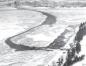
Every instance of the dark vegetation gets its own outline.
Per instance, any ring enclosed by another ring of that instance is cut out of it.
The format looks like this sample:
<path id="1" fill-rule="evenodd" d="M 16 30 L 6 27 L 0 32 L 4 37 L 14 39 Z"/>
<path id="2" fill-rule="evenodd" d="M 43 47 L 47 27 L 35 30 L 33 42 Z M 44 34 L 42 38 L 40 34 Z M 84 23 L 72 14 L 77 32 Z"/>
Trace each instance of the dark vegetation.
<path id="1" fill-rule="evenodd" d="M 61 7 L 86 7 L 86 2 L 82 2 L 76 1 L 78 2 L 64 2 L 61 4 L 60 2 L 59 5 Z"/>
<path id="2" fill-rule="evenodd" d="M 18 2 L 19 5 L 17 6 L 22 5 L 23 5 L 35 7 L 49 7 L 53 8 L 58 7 L 86 7 L 86 1 L 81 1 L 83 2 L 79 1 L 73 1 L 75 2 L 71 1 L 72 2 L 68 1 L 58 1 L 58 2 L 47 0 L 43 0 L 35 1 L 37 0 L 31 1 L 29 1 L 25 0 L 27 1 L 20 0 L 16 0 L 14 1 L 10 3 L 10 2 L 5 5 L 12 6 L 14 6 L 12 5 L 16 6 L 15 2 Z M 10 0 L 8 0 L 8 1 L 9 1 Z"/>
<path id="3" fill-rule="evenodd" d="M 85 34 L 86 36 L 86 23 L 81 23 L 81 26 L 80 24 L 79 29 L 76 35 L 74 40 L 74 44 L 77 46 L 73 47 L 70 47 L 72 48 L 68 50 L 67 55 L 66 61 L 64 65 L 62 66 L 70 66 L 77 62 L 81 61 L 82 60 L 83 60 L 85 55 L 78 56 L 79 52 L 81 51 L 81 47 L 80 42 L 82 39 Z"/>
<path id="4" fill-rule="evenodd" d="M 46 0 L 36 1 L 22 1 L 16 0 L 11 3 L 10 2 L 6 4 L 9 6 L 14 6 L 15 8 L 16 4 L 15 2 L 17 2 L 18 5 L 17 6 L 25 5 L 26 6 L 39 7 L 52 7 L 52 8 L 57 6 L 57 3 L 53 1 Z"/>
<path id="5" fill-rule="evenodd" d="M 70 66 L 73 65 L 75 63 L 80 61 L 83 60 L 85 55 L 78 56 L 79 52 L 81 51 L 81 45 L 80 45 L 80 42 L 82 40 L 83 36 L 86 34 L 85 31 L 86 31 L 85 23 L 82 24 L 79 26 L 79 29 L 76 35 L 74 40 L 74 43 L 73 43 L 75 46 L 73 47 L 72 45 L 71 48 L 67 50 L 67 57 L 66 57 L 66 61 L 63 66 Z M 9 38 L 5 42 L 10 45 L 9 46 L 11 46 L 12 49 L 16 49 L 16 51 L 24 51 L 24 50 L 40 50 L 40 49 L 43 49 L 43 47 L 42 48 L 41 47 L 29 47 L 30 46 L 18 45 L 14 43 L 10 39 L 12 38 Z M 64 39 L 64 36 L 67 33 L 65 31 L 61 34 L 61 36 L 59 36 L 60 39 L 58 40 L 56 39 L 54 40 L 55 41 L 50 44 L 50 46 L 47 47 L 44 47 L 45 50 L 46 48 L 56 49 L 63 46 L 63 45 L 67 43 L 63 43 L 62 40 Z M 59 63 L 59 66 L 61 66 L 62 63 L 63 63 L 63 59 L 62 58 L 59 60 L 59 62 L 56 63 Z M 60 43 L 57 42 L 60 41 Z M 68 31 L 66 30 L 66 31 Z M 63 39 L 61 40 L 61 39 Z M 12 46 L 12 45 L 14 45 Z M 62 43 L 61 42 L 62 42 Z M 61 45 L 60 45 L 61 44 Z"/>

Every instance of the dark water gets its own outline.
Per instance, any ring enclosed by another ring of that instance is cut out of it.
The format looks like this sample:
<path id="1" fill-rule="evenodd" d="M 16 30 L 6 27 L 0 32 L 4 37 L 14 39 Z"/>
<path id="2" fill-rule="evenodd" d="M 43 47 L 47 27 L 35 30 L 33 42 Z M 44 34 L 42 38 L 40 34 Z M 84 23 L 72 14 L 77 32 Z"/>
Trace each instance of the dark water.
<path id="1" fill-rule="evenodd" d="M 12 38 L 9 38 L 6 40 L 5 41 L 8 46 L 10 46 L 10 48 L 17 50 L 15 51 L 19 51 L 32 50 L 39 50 L 40 49 L 41 50 L 40 46 L 39 48 L 35 47 L 31 47 L 22 45 L 20 45 L 13 43 L 10 39 Z"/>
<path id="2" fill-rule="evenodd" d="M 41 12 L 42 14 L 47 16 L 46 20 L 40 25 L 52 25 L 56 23 L 56 17 L 50 14 L 43 12 Z"/>
<path id="3" fill-rule="evenodd" d="M 20 44 L 16 44 L 11 41 L 11 38 L 12 38 L 19 35 L 29 31 L 30 30 L 35 28 L 39 26 L 46 25 L 51 25 L 55 23 L 56 23 L 56 17 L 50 14 L 43 12 L 41 12 L 42 14 L 47 16 L 46 20 L 40 25 L 37 26 L 30 29 L 26 31 L 11 37 L 7 38 L 5 41 L 5 42 L 9 47 L 18 51 L 33 50 L 41 49 L 41 47 L 37 47 L 39 48 L 36 47 L 32 47 L 26 46 Z"/>

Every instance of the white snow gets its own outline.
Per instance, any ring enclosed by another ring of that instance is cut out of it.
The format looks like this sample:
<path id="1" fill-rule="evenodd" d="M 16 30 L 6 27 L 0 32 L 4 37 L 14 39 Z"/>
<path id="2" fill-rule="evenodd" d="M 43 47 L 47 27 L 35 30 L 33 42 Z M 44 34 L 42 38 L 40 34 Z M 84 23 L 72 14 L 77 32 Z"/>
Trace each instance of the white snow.
<path id="1" fill-rule="evenodd" d="M 33 38 L 34 41 L 51 41 L 55 38 L 54 37 L 48 36 L 42 33 L 34 35 L 26 35 L 26 37 Z"/>

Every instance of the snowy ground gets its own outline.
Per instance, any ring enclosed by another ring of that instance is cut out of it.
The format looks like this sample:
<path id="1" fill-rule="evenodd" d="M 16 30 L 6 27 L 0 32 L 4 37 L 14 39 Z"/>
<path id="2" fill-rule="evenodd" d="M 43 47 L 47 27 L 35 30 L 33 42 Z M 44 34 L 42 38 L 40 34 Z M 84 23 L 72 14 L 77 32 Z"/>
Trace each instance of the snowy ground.
<path id="1" fill-rule="evenodd" d="M 1 10 L 0 13 L 0 46 L 1 44 L 0 48 L 1 46 L 2 47 L 3 40 L 4 40 L 9 37 L 17 34 L 27 29 L 27 28 L 31 28 L 31 26 L 36 26 L 38 23 L 37 22 L 41 23 L 39 22 L 44 18 L 40 16 L 43 16 L 39 13 L 38 13 L 31 11 L 14 11 L 16 10 L 12 11 L 5 11 Z M 71 8 L 67 9 L 58 9 L 54 10 L 56 9 L 52 10 L 47 10 L 48 11 L 47 12 L 51 13 L 57 17 L 57 22 L 55 26 L 57 25 L 58 26 L 69 25 L 73 24 L 72 25 L 81 23 L 82 22 L 86 20 L 86 8 L 78 9 L 73 9 L 75 8 L 71 9 L 73 8 L 69 9 Z M 33 37 L 35 41 L 38 40 L 39 40 L 39 37 L 38 39 L 35 38 L 40 36 L 47 39 L 49 38 L 42 34 L 38 34 L 40 35 L 31 36 L 27 35 L 30 37 Z M 82 48 L 83 51 L 85 51 L 85 49 L 86 46 L 81 46 L 84 47 L 84 49 Z M 82 63 L 83 62 L 84 64 L 85 62 L 86 61 L 82 61 L 82 62 L 79 62 Z M 42 11 L 47 11 L 46 10 L 44 10 L 42 8 Z M 60 30 L 60 28 L 59 28 L 55 30 Z M 42 39 L 40 39 L 40 40 L 44 40 Z M 2 48 L 0 50 L 1 52 Z M 83 40 L 82 43 L 83 45 Z M 26 66 L 28 65 L 23 65 Z M 63 26 L 62 28 L 64 28 Z M 45 19 L 45 16 L 44 17 Z"/>
<path id="2" fill-rule="evenodd" d="M 30 29 L 30 28 L 39 24 L 43 21 L 41 20 L 45 20 L 43 19 L 46 17 L 41 14 L 36 12 L 31 11 L 27 11 L 21 10 L 23 11 L 15 10 L 10 10 L 8 9 L 7 11 L 3 9 L 1 10 L 0 11 L 0 50 L 2 54 L 2 50 L 5 50 L 7 48 L 2 46 L 4 45 L 2 44 L 6 44 L 4 42 L 6 38 L 10 37 L 17 34 L 22 32 L 28 29 Z M 36 16 L 37 13 L 38 16 Z M 39 23 L 36 23 L 37 22 Z"/>
<path id="3" fill-rule="evenodd" d="M 37 26 L 35 25 L 40 24 L 41 21 L 42 23 L 42 19 L 44 19 L 42 15 L 39 13 L 38 13 L 31 11 L 27 11 L 21 10 L 23 11 L 13 10 L 15 11 L 10 10 L 4 11 L 6 10 L 2 10 L 1 12 L 0 10 L 0 40 L 7 38 L 5 37 L 8 36 L 6 37 L 11 36 L 19 32 L 23 31 L 28 28 L 31 28 L 31 26 Z M 37 17 L 36 15 L 37 13 Z M 32 17 L 33 17 L 33 18 L 32 19 Z M 39 18 L 40 18 L 40 19 L 39 20 Z M 37 22 L 39 23 L 36 23 Z"/>

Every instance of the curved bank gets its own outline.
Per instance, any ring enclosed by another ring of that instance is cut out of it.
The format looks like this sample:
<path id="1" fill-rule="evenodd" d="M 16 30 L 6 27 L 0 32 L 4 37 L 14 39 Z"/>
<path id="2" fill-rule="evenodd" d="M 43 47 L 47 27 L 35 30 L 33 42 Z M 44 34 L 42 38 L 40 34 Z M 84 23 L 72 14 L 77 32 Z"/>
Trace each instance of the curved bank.
<path id="1" fill-rule="evenodd" d="M 37 27 L 44 25 L 50 25 L 50 26 L 54 24 L 55 22 L 56 24 L 56 17 L 48 13 L 40 11 L 36 11 L 41 13 L 42 13 L 42 14 L 47 16 L 47 17 L 43 23 L 28 30 L 19 34 L 13 36 L 6 39 L 5 42 L 10 48 L 20 51 L 29 50 L 34 50 L 41 49 L 41 47 L 31 47 L 22 45 L 18 45 L 18 44 L 12 42 L 11 39 L 12 38 L 16 36 L 20 35 L 29 31 Z"/>

